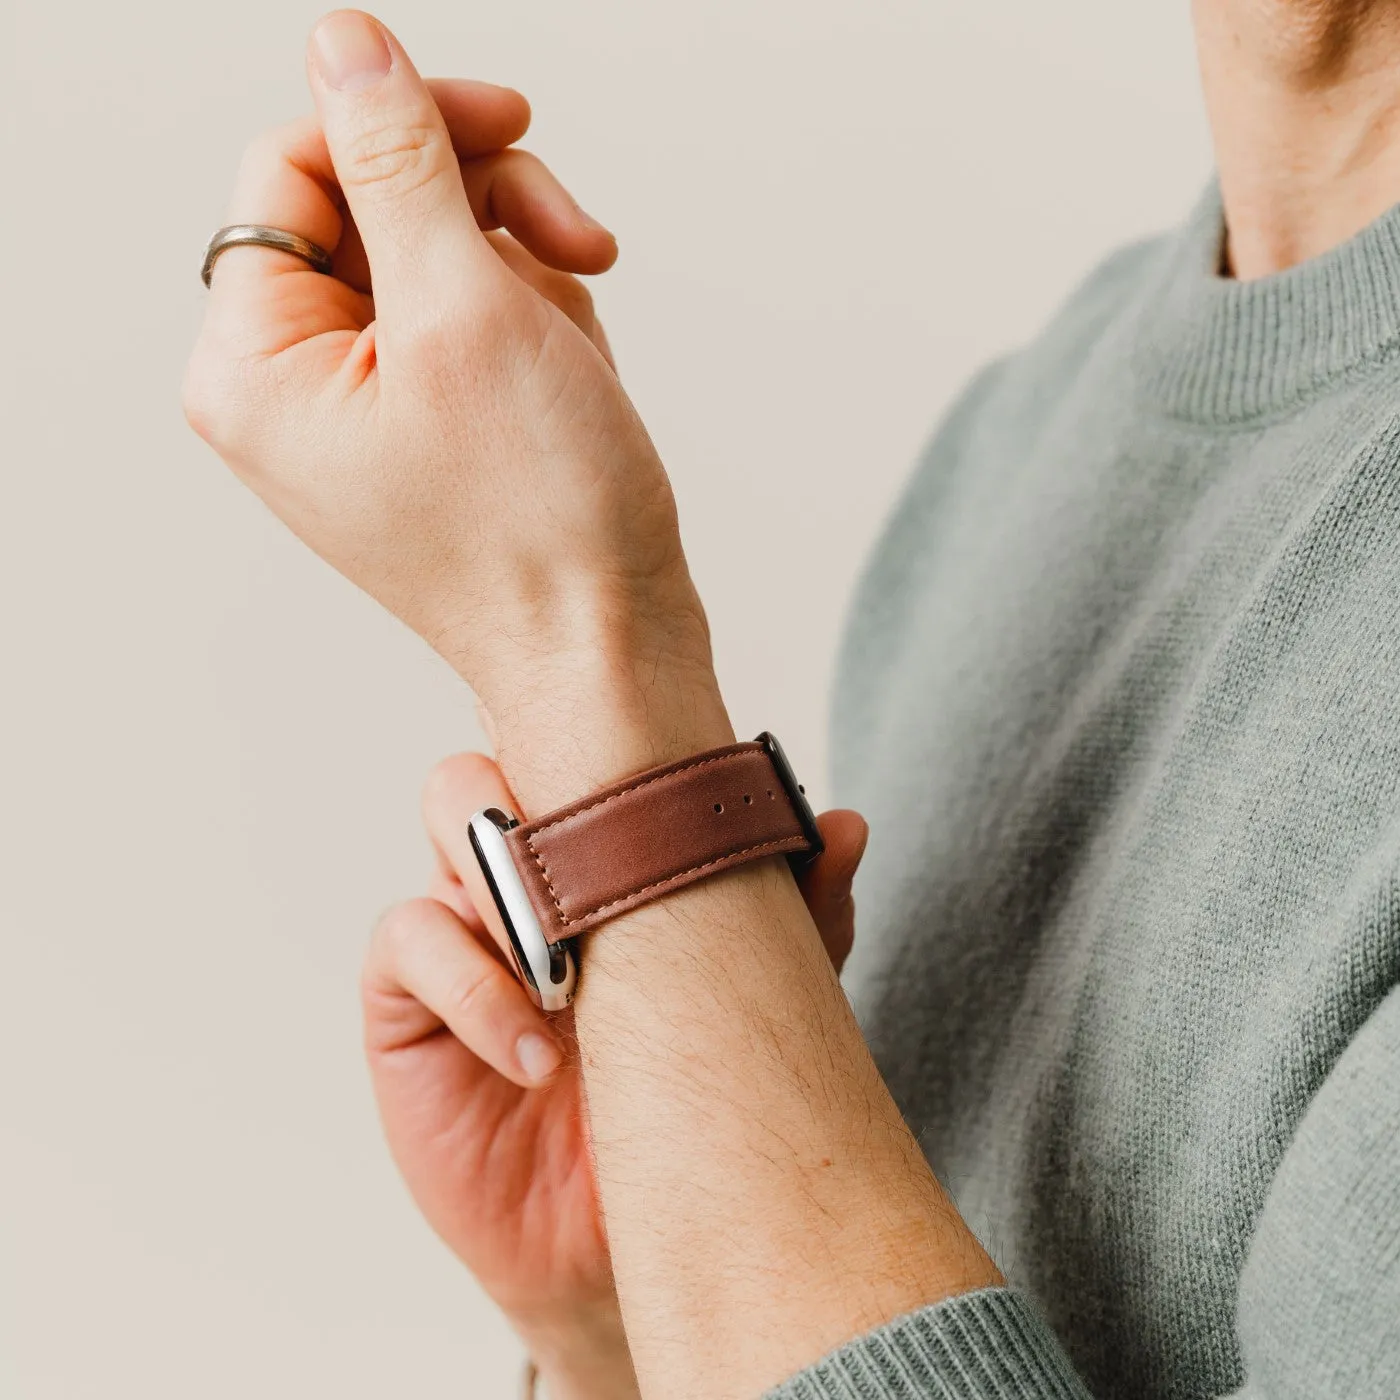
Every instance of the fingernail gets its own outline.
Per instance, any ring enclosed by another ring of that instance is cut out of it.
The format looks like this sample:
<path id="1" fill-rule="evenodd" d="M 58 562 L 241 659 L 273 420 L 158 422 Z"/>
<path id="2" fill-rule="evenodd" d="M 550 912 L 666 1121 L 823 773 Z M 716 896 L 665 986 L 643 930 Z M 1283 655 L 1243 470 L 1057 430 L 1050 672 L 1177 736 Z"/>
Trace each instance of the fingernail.
<path id="1" fill-rule="evenodd" d="M 341 91 L 365 88 L 387 74 L 392 64 L 392 56 L 380 27 L 367 16 L 355 11 L 339 11 L 326 16 L 314 30 L 313 39 L 317 68 L 328 86 Z"/>
<path id="2" fill-rule="evenodd" d="M 557 1070 L 562 1062 L 562 1052 L 554 1041 L 538 1033 L 527 1033 L 519 1038 L 516 1048 L 519 1062 L 528 1077 L 536 1081 L 546 1080 Z"/>

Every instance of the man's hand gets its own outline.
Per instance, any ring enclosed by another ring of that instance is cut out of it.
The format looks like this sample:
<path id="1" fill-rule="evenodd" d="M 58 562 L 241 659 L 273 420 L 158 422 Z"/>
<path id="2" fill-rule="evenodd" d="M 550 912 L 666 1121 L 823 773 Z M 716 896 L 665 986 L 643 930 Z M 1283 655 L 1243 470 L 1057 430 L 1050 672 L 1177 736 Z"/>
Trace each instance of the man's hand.
<path id="1" fill-rule="evenodd" d="M 255 142 L 243 165 L 228 219 L 287 228 L 334 252 L 334 276 L 322 276 L 291 255 L 258 247 L 231 248 L 216 263 L 206 323 L 188 370 L 184 402 L 192 425 L 306 543 L 435 646 L 474 687 L 493 718 L 508 771 L 534 806 L 578 793 L 549 790 L 551 772 L 571 789 L 656 760 L 656 723 L 717 744 L 729 737 L 712 674 L 706 623 L 681 553 L 672 493 L 653 446 L 609 363 L 585 293 L 558 273 L 603 271 L 616 255 L 611 235 L 585 216 L 539 161 L 508 146 L 522 134 L 529 114 L 519 95 L 477 84 L 423 82 L 398 42 L 371 17 L 345 10 L 323 19 L 311 39 L 308 69 L 319 117 Z M 599 771 L 566 778 L 543 746 L 551 735 L 562 752 L 588 752 Z M 645 750 L 608 750 L 643 715 L 652 736 Z M 595 702 L 585 714 L 567 700 L 582 690 Z M 510 766 L 523 750 L 536 766 L 526 774 Z M 514 237 L 487 236 L 499 224 Z"/>
<path id="2" fill-rule="evenodd" d="M 372 1076 L 390 1148 L 414 1196 L 433 1227 L 510 1317 L 540 1366 L 550 1400 L 623 1399 L 637 1390 L 613 1282 L 586 1134 L 578 1060 L 571 1047 L 571 1017 L 548 1018 L 533 1006 L 491 940 L 476 909 L 486 893 L 466 835 L 469 816 L 484 807 L 518 808 L 497 766 L 483 755 L 462 753 L 437 766 L 424 789 L 424 820 L 437 857 L 429 897 L 396 907 L 380 920 L 362 981 L 366 1042 Z M 855 927 L 850 885 L 865 845 L 866 825 L 855 812 L 833 811 L 818 818 L 827 849 L 802 878 L 803 894 L 827 952 L 838 972 L 851 946 Z"/>

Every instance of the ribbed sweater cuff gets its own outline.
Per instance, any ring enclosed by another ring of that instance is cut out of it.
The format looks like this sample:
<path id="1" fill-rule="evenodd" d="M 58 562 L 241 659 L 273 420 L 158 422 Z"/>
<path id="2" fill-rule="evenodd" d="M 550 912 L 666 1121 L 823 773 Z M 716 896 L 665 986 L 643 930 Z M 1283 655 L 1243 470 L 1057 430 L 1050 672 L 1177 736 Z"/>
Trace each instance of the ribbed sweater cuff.
<path id="1" fill-rule="evenodd" d="M 849 1343 L 768 1393 L 766 1400 L 978 1400 L 1090 1400 L 1089 1394 L 1053 1333 L 1026 1296 L 1009 1289 L 995 1288 L 964 1294 L 903 1317 Z"/>

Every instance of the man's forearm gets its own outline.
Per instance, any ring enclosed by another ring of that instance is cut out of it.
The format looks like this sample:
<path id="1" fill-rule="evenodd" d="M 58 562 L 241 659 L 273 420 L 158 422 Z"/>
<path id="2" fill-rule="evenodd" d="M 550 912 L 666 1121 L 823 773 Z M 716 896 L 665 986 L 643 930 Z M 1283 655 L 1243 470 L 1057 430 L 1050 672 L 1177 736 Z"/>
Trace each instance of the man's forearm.
<path id="1" fill-rule="evenodd" d="M 666 1394 L 684 1372 L 689 1395 L 755 1395 L 859 1332 L 942 1297 L 1001 1281 L 998 1273 L 942 1192 L 879 1076 L 795 884 L 782 860 L 770 860 L 715 878 L 613 921 L 585 943 L 576 1012 L 597 1170 L 623 1312 L 643 1393 Z M 726 742 L 731 736 L 721 708 L 691 697 L 683 717 L 663 704 L 645 725 L 620 715 L 597 731 L 611 771 L 600 771 L 584 739 L 593 711 L 575 710 L 571 737 L 538 740 L 552 753 L 547 782 L 537 761 L 522 775 L 551 789 L 528 804 L 536 813 L 634 769 Z M 515 732 L 504 749 L 530 750 L 529 737 Z"/>
<path id="2" fill-rule="evenodd" d="M 879 1077 L 794 884 L 782 861 L 772 860 L 711 881 L 600 933 L 584 951 L 586 974 L 576 1009 L 597 1165 L 623 1311 L 644 1393 L 666 1393 L 665 1379 L 685 1367 L 690 1395 L 753 1396 L 857 1333 L 939 1298 L 1001 1280 L 939 1187 Z"/>

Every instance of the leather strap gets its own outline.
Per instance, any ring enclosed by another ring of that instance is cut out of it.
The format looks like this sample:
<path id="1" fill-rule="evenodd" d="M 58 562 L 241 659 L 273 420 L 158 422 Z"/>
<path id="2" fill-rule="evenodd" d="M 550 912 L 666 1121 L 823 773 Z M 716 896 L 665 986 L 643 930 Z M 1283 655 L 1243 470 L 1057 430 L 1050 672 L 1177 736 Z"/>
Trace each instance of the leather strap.
<path id="1" fill-rule="evenodd" d="M 776 741 L 766 734 L 757 741 L 726 746 L 644 772 L 508 832 L 504 838 L 544 934 L 550 943 L 579 935 L 632 908 L 739 864 L 775 854 L 811 859 L 823 849 L 811 811 Z"/>

